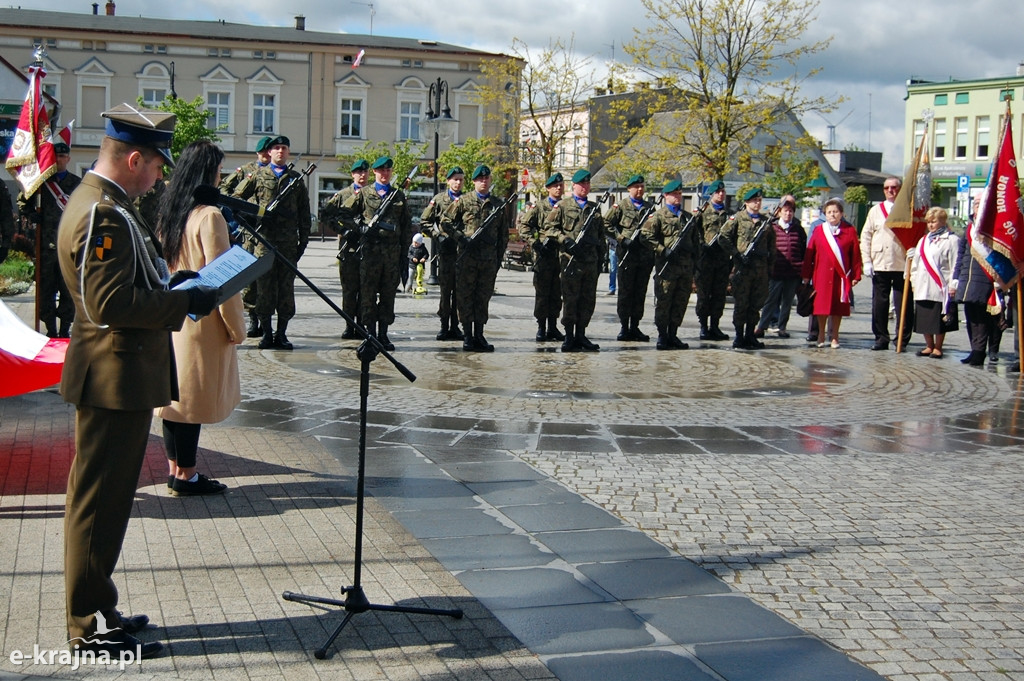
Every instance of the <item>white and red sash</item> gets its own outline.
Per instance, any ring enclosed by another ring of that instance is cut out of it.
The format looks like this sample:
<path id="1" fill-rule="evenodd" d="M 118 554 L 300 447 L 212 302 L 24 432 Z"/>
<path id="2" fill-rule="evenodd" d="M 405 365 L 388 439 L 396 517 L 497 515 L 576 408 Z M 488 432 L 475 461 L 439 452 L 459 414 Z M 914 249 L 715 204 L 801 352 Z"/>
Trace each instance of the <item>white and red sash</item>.
<path id="1" fill-rule="evenodd" d="M 46 187 L 60 209 L 63 212 L 69 200 L 69 195 L 65 193 L 61 187 L 54 180 L 49 180 L 43 184 Z"/>
<path id="2" fill-rule="evenodd" d="M 944 295 L 943 314 L 947 312 L 949 300 L 946 281 L 938 270 L 928 256 L 928 248 L 925 247 L 930 240 L 927 235 L 920 240 L 918 247 L 918 255 L 927 272 L 934 282 L 937 284 Z"/>
<path id="3" fill-rule="evenodd" d="M 832 229 L 828 222 L 823 222 L 819 228 L 827 242 L 836 263 L 836 269 L 840 275 L 841 281 L 840 301 L 846 303 L 850 301 L 850 294 L 852 287 L 848 272 L 843 260 L 841 252 L 835 237 L 832 233 Z"/>

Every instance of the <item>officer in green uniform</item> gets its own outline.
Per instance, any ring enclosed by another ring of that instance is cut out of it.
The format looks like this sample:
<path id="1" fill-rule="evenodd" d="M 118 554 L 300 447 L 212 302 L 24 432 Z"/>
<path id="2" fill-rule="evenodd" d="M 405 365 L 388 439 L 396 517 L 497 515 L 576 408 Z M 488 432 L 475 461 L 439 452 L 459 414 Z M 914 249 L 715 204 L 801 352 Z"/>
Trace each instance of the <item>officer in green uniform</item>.
<path id="1" fill-rule="evenodd" d="M 39 315 L 44 324 L 47 337 L 68 338 L 75 313 L 74 305 L 60 272 L 56 248 L 58 228 L 67 198 L 81 182 L 81 178 L 66 169 L 70 159 L 70 146 L 63 142 L 58 142 L 53 145 L 56 156 L 57 171 L 44 186 L 39 188 L 33 196 L 27 199 L 20 193 L 18 197 L 19 212 L 40 230 L 41 251 L 38 266 L 40 270 L 40 304 Z M 10 220 L 10 211 L 6 215 Z"/>
<path id="2" fill-rule="evenodd" d="M 251 177 L 260 168 L 270 165 L 269 143 L 275 138 L 264 136 L 257 143 L 255 149 L 256 159 L 241 166 L 224 178 L 219 185 L 219 190 L 223 195 L 233 196 L 239 184 Z M 242 292 L 243 305 L 249 316 L 250 322 L 247 332 L 247 338 L 258 338 L 264 335 L 255 311 L 256 293 L 256 287 L 254 282 L 244 288 Z M 246 233 L 243 233 L 241 246 L 250 253 L 254 253 L 257 242 Z"/>
<path id="3" fill-rule="evenodd" d="M 407 267 L 406 250 L 412 234 L 412 224 L 406 197 L 401 189 L 392 185 L 393 159 L 382 155 L 370 166 L 375 178 L 374 183 L 361 188 L 343 203 L 339 212 L 339 218 L 346 229 L 357 229 L 362 235 L 359 246 L 360 268 L 360 321 L 389 351 L 395 348 L 387 333 L 395 318 L 394 308 L 395 296 L 400 280 L 400 269 Z M 386 197 L 394 192 L 396 196 L 372 228 L 368 226 Z"/>
<path id="4" fill-rule="evenodd" d="M 462 196 L 462 189 L 464 182 L 464 170 L 459 166 L 453 166 L 446 175 L 447 188 L 433 197 L 422 213 L 420 226 L 423 233 L 435 240 L 436 247 L 438 282 L 440 297 L 438 312 L 441 328 L 435 339 L 440 341 L 451 340 L 465 340 L 465 335 L 459 330 L 459 318 L 456 297 L 456 271 L 457 245 L 455 240 L 448 237 L 441 228 L 442 218 L 448 208 Z"/>
<path id="5" fill-rule="evenodd" d="M 682 212 L 682 185 L 680 180 L 673 180 L 665 185 L 662 190 L 665 203 L 645 222 L 641 234 L 642 241 L 656 253 L 655 274 L 655 322 L 658 332 L 656 348 L 660 350 L 688 349 L 689 345 L 678 338 L 678 329 L 684 317 L 691 293 L 695 264 L 700 252 L 701 240 L 695 224 Z"/>
<path id="6" fill-rule="evenodd" d="M 60 388 L 64 400 L 75 405 L 75 456 L 68 476 L 64 534 L 64 570 L 69 647 L 107 652 L 113 659 L 141 645 L 141 658 L 156 656 L 163 647 L 158 641 L 142 643 L 132 635 L 149 623 L 146 616 L 121 617 L 117 610 L 118 590 L 113 579 L 133 505 L 149 437 L 154 408 L 167 405 L 178 396 L 170 332 L 181 328 L 187 314 L 208 315 L 218 302 L 216 290 L 201 285 L 187 290 L 167 290 L 176 280 L 169 276 L 155 233 L 136 210 L 131 200 L 147 192 L 162 175 L 162 165 L 171 163 L 170 147 L 176 118 L 174 114 L 122 104 L 102 114 L 107 120 L 94 171 L 86 174 L 67 202 L 57 233 L 57 258 L 77 310 L 74 332 L 67 347 Z"/>
<path id="7" fill-rule="evenodd" d="M 545 219 L 543 236 L 558 243 L 563 250 L 561 254 L 561 286 L 563 302 L 562 320 L 566 337 L 561 348 L 563 352 L 597 352 L 600 346 L 587 339 L 586 332 L 596 306 L 596 293 L 604 236 L 602 219 L 597 204 L 588 200 L 591 183 L 591 172 L 581 168 L 572 177 L 572 195 L 559 201 L 552 209 Z"/>
<path id="8" fill-rule="evenodd" d="M 548 196 L 537 203 L 521 215 L 518 225 L 518 233 L 525 242 L 530 243 L 534 257 L 533 272 L 533 284 L 535 291 L 534 315 L 538 326 L 536 342 L 553 341 L 565 341 L 565 336 L 557 329 L 557 318 L 562 306 L 558 249 L 556 242 L 542 236 L 546 216 L 561 199 L 564 191 L 564 180 L 562 174 L 557 172 L 549 177 L 545 183 Z"/>
<path id="9" fill-rule="evenodd" d="M 736 334 L 733 344 L 733 348 L 758 349 L 766 347 L 755 336 L 755 329 L 768 293 L 769 274 L 775 257 L 775 232 L 769 216 L 762 215 L 760 210 L 763 194 L 761 188 L 755 186 L 743 194 L 744 208 L 731 217 L 737 253 L 734 257 L 734 271 L 731 282 L 734 301 L 733 321 Z"/>
<path id="10" fill-rule="evenodd" d="M 447 208 L 442 219 L 441 227 L 445 234 L 459 245 L 456 263 L 456 295 L 459 317 L 465 327 L 464 351 L 492 352 L 494 348 L 484 337 L 484 328 L 488 320 L 488 306 L 493 293 L 497 272 L 508 242 L 508 226 L 504 215 L 497 216 L 482 232 L 483 224 L 494 211 L 502 208 L 502 199 L 491 195 L 491 171 L 488 166 L 481 164 L 474 169 L 471 177 L 475 190 L 462 196 Z"/>
<path id="11" fill-rule="evenodd" d="M 731 266 L 731 257 L 736 248 L 727 236 L 722 233 L 728 221 L 725 202 L 726 194 L 724 182 L 718 179 L 708 187 L 709 200 L 701 212 L 695 226 L 702 238 L 702 254 L 699 260 L 697 275 L 697 297 L 696 310 L 700 326 L 700 340 L 728 340 L 729 336 L 720 330 L 720 320 L 724 310 Z"/>
<path id="12" fill-rule="evenodd" d="M 357 159 L 350 168 L 352 183 L 335 194 L 325 203 L 320 212 L 320 221 L 324 224 L 329 224 L 338 231 L 338 246 L 339 276 L 342 289 L 342 310 L 354 319 L 359 319 L 359 242 L 362 235 L 358 230 L 349 228 L 338 220 L 341 206 L 367 183 L 370 170 L 370 163 L 364 159 Z M 353 325 L 346 321 L 346 328 L 340 336 L 344 339 L 358 338 Z"/>
<path id="13" fill-rule="evenodd" d="M 290 140 L 283 135 L 270 140 L 268 147 L 271 163 L 240 183 L 236 189 L 236 196 L 246 200 L 253 199 L 264 208 L 280 196 L 284 188 L 295 183 L 272 212 L 263 216 L 259 233 L 277 249 L 281 256 L 297 264 L 308 244 L 311 228 L 308 191 L 300 174 L 288 168 L 288 160 L 290 153 Z M 263 334 L 257 347 L 290 350 L 294 347 L 286 335 L 288 323 L 295 313 L 294 282 L 295 274 L 276 258 L 270 271 L 257 279 L 255 309 Z M 258 258 L 269 250 L 261 243 L 256 246 L 254 253 Z M 277 331 L 273 331 L 272 316 L 277 313 Z"/>
<path id="14" fill-rule="evenodd" d="M 628 198 L 613 205 L 604 218 L 607 236 L 616 241 L 617 269 L 616 280 L 617 296 L 617 311 L 621 328 L 616 340 L 648 342 L 651 338 L 640 330 L 639 324 L 643 316 L 648 287 L 654 265 L 654 251 L 635 241 L 639 231 L 640 214 L 651 206 L 650 202 L 644 199 L 645 181 L 643 175 L 635 174 L 627 182 Z"/>

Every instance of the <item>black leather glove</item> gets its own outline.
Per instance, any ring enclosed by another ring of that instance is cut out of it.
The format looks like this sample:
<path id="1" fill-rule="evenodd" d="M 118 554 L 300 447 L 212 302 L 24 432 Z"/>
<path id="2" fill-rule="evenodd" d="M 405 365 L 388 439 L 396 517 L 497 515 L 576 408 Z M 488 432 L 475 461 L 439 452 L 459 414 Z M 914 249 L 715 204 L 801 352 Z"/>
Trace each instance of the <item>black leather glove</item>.
<path id="1" fill-rule="evenodd" d="M 0 263 L 2 263 L 6 260 L 9 253 L 9 247 L 0 247 Z"/>
<path id="2" fill-rule="evenodd" d="M 571 256 L 575 256 L 579 250 L 578 244 L 572 239 L 567 239 L 563 244 L 565 252 Z"/>
<path id="3" fill-rule="evenodd" d="M 170 275 L 169 288 L 173 289 L 178 285 L 185 281 L 199 276 L 198 272 L 190 270 L 179 270 Z"/>
<path id="4" fill-rule="evenodd" d="M 192 288 L 188 289 L 189 299 L 188 313 L 200 317 L 208 315 L 217 306 L 218 289 L 207 286 L 200 285 Z"/>

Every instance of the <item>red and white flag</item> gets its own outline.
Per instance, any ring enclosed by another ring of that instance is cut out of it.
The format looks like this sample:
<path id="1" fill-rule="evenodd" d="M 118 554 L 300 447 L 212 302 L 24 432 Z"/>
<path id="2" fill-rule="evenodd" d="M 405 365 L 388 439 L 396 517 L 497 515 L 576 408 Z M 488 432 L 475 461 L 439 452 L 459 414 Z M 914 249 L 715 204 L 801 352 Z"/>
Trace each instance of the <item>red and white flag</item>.
<path id="1" fill-rule="evenodd" d="M 365 54 L 365 49 L 361 49 L 353 61 L 352 66 L 353 69 L 357 68 L 361 63 Z"/>
<path id="2" fill-rule="evenodd" d="M 72 120 L 62 129 L 58 132 L 55 136 L 51 137 L 51 142 L 55 144 L 59 142 L 62 142 L 70 147 L 72 142 L 72 136 L 74 120 Z"/>
<path id="3" fill-rule="evenodd" d="M 885 226 L 892 231 L 906 251 L 912 250 L 927 230 L 924 217 L 930 207 L 930 202 L 932 183 L 929 156 L 927 147 L 928 127 L 927 122 L 920 144 L 915 156 L 906 173 L 904 181 L 896 198 L 892 209 L 886 219 Z"/>
<path id="4" fill-rule="evenodd" d="M 49 119 L 45 109 L 41 88 L 41 81 L 46 72 L 41 66 L 30 66 L 29 71 L 29 84 L 15 136 L 12 142 L 6 163 L 6 167 L 20 184 L 26 197 L 32 196 L 46 180 L 56 172 L 56 160 L 52 142 Z"/>

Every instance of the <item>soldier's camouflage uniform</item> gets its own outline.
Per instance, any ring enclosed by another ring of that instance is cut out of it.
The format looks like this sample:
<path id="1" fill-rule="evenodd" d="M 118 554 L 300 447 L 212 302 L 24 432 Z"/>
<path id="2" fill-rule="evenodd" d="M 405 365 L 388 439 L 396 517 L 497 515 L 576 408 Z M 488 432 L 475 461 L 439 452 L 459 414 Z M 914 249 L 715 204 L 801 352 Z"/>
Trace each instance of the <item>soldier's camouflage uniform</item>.
<path id="1" fill-rule="evenodd" d="M 557 328 L 557 319 L 562 307 L 559 258 L 557 242 L 543 236 L 544 222 L 554 205 L 546 196 L 521 215 L 517 227 L 520 237 L 531 246 L 533 254 L 533 284 L 535 292 L 534 315 L 538 324 L 537 340 L 565 340 Z"/>
<path id="2" fill-rule="evenodd" d="M 753 344 L 755 326 L 760 318 L 760 312 L 767 298 L 770 271 L 775 255 L 775 232 L 767 215 L 752 216 L 744 209 L 735 214 L 730 220 L 734 225 L 732 230 L 735 234 L 736 254 L 734 258 L 735 269 L 731 280 L 734 303 L 733 321 L 737 334 L 746 338 L 748 344 Z M 746 253 L 753 242 L 753 249 Z"/>
<path id="3" fill-rule="evenodd" d="M 328 224 L 338 232 L 338 258 L 339 277 L 342 290 L 342 309 L 355 320 L 360 317 L 360 271 L 358 246 L 361 236 L 360 230 L 344 225 L 340 220 L 340 211 L 345 202 L 354 196 L 356 188 L 354 184 L 346 187 L 332 196 L 321 209 L 319 219 L 322 224 Z M 346 338 L 355 337 L 354 330 L 348 323 L 342 337 Z"/>
<path id="4" fill-rule="evenodd" d="M 261 166 L 258 161 L 254 160 L 238 168 L 224 178 L 219 186 L 219 190 L 223 195 L 234 196 L 239 184 L 254 174 Z M 256 287 L 255 282 L 246 286 L 242 292 L 242 299 L 244 308 L 251 318 L 255 318 Z M 245 232 L 240 243 L 250 254 L 255 252 L 256 241 Z M 253 331 L 255 336 L 255 327 Z"/>
<path id="5" fill-rule="evenodd" d="M 658 209 L 644 225 L 641 238 L 649 244 L 656 255 L 655 270 L 655 323 L 659 332 L 658 347 L 663 350 L 666 343 L 678 349 L 688 347 L 678 339 L 677 331 L 683 320 L 691 294 L 696 261 L 700 254 L 701 240 L 696 224 L 691 224 L 684 235 L 680 235 L 690 217 L 682 212 L 674 213 L 669 206 L 665 205 Z M 666 253 L 673 246 L 675 247 L 670 258 Z"/>
<path id="6" fill-rule="evenodd" d="M 721 332 L 719 325 L 724 309 L 732 264 L 730 259 L 735 252 L 735 245 L 728 231 L 728 216 L 724 209 L 717 212 L 709 202 L 701 212 L 694 227 L 703 240 L 702 253 L 699 259 L 697 274 L 697 294 L 696 311 L 701 327 L 701 337 L 716 340 L 724 340 L 729 337 Z"/>
<path id="7" fill-rule="evenodd" d="M 562 350 L 596 349 L 596 345 L 586 340 L 585 331 L 591 320 L 596 304 L 596 292 L 604 240 L 603 221 L 596 203 L 587 200 L 582 207 L 572 195 L 558 202 L 545 218 L 543 235 L 556 242 L 564 249 L 570 248 L 569 242 L 576 242 L 584 228 L 585 213 L 592 215 L 592 222 L 583 239 L 576 243 L 574 256 L 565 251 L 560 254 L 561 272 L 561 287 L 563 302 L 562 322 L 566 329 L 566 339 Z"/>
<path id="8" fill-rule="evenodd" d="M 621 325 L 620 340 L 651 340 L 638 329 L 643 316 L 648 287 L 655 261 L 654 252 L 638 243 L 624 244 L 636 230 L 641 212 L 650 206 L 650 202 L 642 199 L 639 208 L 628 195 L 609 210 L 604 219 L 607 236 L 616 241 L 617 267 L 616 281 L 617 303 L 617 314 Z"/>
<path id="9" fill-rule="evenodd" d="M 456 276 L 457 243 L 441 229 L 442 218 L 448 208 L 463 195 L 453 198 L 448 188 L 434 196 L 421 215 L 421 229 L 424 234 L 436 240 L 437 246 L 434 254 L 437 259 L 437 277 L 440 294 L 439 308 L 437 314 L 441 321 L 441 331 L 438 335 L 438 340 L 457 339 L 459 333 L 458 329 L 459 317 L 457 309 L 456 294 L 457 287 Z"/>

